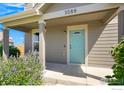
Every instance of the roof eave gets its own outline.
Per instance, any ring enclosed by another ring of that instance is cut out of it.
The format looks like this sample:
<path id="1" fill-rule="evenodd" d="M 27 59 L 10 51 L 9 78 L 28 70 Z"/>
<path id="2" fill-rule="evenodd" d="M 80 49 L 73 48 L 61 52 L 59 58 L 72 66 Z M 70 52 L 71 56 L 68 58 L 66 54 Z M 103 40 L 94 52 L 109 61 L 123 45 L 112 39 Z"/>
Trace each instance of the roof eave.
<path id="1" fill-rule="evenodd" d="M 41 15 L 41 13 L 40 13 L 34 9 L 32 9 L 18 13 L 10 15 L 4 17 L 0 17 L 0 23 L 3 23 L 15 20 L 28 17 L 39 15 Z"/>

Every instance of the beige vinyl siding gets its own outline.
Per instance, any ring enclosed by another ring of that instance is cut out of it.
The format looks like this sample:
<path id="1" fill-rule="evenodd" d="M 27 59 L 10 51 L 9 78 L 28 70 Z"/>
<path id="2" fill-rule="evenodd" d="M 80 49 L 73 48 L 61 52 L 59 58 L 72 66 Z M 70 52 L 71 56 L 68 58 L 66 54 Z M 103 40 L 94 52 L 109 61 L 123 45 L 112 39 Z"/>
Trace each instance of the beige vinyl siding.
<path id="1" fill-rule="evenodd" d="M 60 26 L 55 26 L 47 27 L 47 31 L 45 35 L 46 45 L 46 62 L 50 62 L 61 63 L 67 63 L 67 59 L 66 55 L 67 57 L 66 53 L 67 55 L 66 51 L 66 47 L 64 47 L 64 45 L 66 46 L 66 32 L 63 31 L 66 31 L 66 26 L 64 26 L 58 25 Z"/>
<path id="2" fill-rule="evenodd" d="M 87 24 L 88 24 L 88 57 L 88 65 L 93 66 L 110 67 L 114 62 L 114 61 L 111 55 L 111 50 L 112 46 L 118 42 L 118 28 L 117 23 L 108 24 L 107 26 L 103 25 L 104 24 L 98 21 L 91 21 L 93 22 L 81 23 L 76 23 L 71 25 Z M 48 26 L 47 28 L 46 37 L 45 35 L 46 41 L 46 62 L 66 63 L 67 63 L 67 47 L 63 47 L 66 46 L 67 46 L 67 33 L 63 31 L 67 31 L 66 28 L 68 25 L 68 24 L 64 24 L 66 25 L 62 25 Z M 69 24 L 70 25 L 72 24 Z"/>
<path id="3" fill-rule="evenodd" d="M 88 35 L 89 33 L 93 34 L 90 32 L 94 32 L 92 33 L 96 32 L 94 35 L 95 37 L 93 37 L 90 39 L 95 41 L 89 41 L 91 42 L 87 41 L 89 42 L 91 46 L 87 49 L 90 50 L 89 48 L 93 46 L 92 42 L 93 43 L 94 43 L 98 37 L 97 38 L 96 35 L 96 34 L 98 34 L 97 36 L 100 36 L 99 35 L 100 31 L 101 33 L 101 29 L 97 29 L 102 25 L 98 23 L 100 22 L 93 21 L 95 22 L 81 23 L 75 23 L 71 24 L 57 25 L 47 26 L 47 30 L 45 35 L 46 45 L 46 62 L 50 62 L 61 63 L 67 63 L 67 31 L 66 33 L 67 29 L 67 26 L 74 25 L 88 24 L 90 26 L 88 26 L 90 29 L 90 31 L 88 31 Z"/>
<path id="4" fill-rule="evenodd" d="M 117 21 L 115 22 L 111 22 L 106 26 L 105 27 L 101 34 L 99 36 L 97 40 L 96 41 L 96 42 L 89 52 L 88 60 L 88 64 L 92 66 L 96 66 L 107 67 L 111 67 L 113 65 L 114 61 L 111 55 L 111 50 L 114 45 L 118 43 L 118 25 Z"/>
<path id="5" fill-rule="evenodd" d="M 111 67 L 114 62 L 114 61 L 111 55 L 111 50 L 113 46 L 113 45 L 117 44 L 118 40 L 118 23 L 114 21 L 109 23 L 108 25 L 103 24 L 101 21 L 99 21 L 95 20 L 97 21 L 93 21 L 82 23 L 84 22 L 76 23 L 77 22 L 70 24 L 62 24 L 64 25 L 57 24 L 51 25 L 47 25 L 47 30 L 45 35 L 46 47 L 46 62 L 66 63 L 67 63 L 67 30 L 67 26 L 73 25 L 77 25 L 86 24 L 88 25 L 88 59 L 88 65 L 92 66 L 107 67 Z"/>
<path id="6" fill-rule="evenodd" d="M 32 31 L 28 31 L 30 32 L 26 32 L 25 35 L 24 48 L 25 46 L 24 50 L 25 48 L 25 53 L 31 52 L 32 50 Z"/>

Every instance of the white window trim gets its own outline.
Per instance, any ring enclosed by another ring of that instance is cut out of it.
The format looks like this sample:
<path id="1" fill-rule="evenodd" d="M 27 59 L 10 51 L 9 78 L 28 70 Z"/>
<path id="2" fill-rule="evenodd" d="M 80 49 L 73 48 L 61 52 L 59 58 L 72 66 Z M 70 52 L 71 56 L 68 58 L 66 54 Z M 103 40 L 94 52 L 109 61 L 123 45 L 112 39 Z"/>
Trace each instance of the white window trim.
<path id="1" fill-rule="evenodd" d="M 34 33 L 38 33 L 39 32 L 38 29 L 33 29 L 32 32 L 32 52 L 34 52 L 34 40 L 33 41 L 34 37 Z M 39 41 L 35 41 L 37 43 Z"/>

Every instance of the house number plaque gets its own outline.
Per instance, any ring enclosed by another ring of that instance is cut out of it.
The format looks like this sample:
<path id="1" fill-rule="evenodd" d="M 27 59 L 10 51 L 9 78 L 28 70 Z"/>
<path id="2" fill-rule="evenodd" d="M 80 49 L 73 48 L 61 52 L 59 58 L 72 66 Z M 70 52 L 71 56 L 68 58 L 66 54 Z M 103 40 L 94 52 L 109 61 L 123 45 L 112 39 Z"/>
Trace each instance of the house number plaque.
<path id="1" fill-rule="evenodd" d="M 69 15 L 74 14 L 78 11 L 77 10 L 76 8 L 71 8 L 73 9 L 69 9 L 65 10 L 65 15 Z"/>

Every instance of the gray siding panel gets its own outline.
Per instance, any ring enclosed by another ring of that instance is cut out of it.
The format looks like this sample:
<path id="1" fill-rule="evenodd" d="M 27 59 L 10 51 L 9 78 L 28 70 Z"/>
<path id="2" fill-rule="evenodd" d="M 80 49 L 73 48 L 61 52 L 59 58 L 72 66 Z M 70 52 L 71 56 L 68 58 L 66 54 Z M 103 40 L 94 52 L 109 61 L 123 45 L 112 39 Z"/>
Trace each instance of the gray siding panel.
<path id="1" fill-rule="evenodd" d="M 111 23 L 113 24 L 109 24 L 106 26 L 105 27 L 101 34 L 99 36 L 95 44 L 90 51 L 88 57 L 88 64 L 94 66 L 109 67 L 110 67 L 114 64 L 114 60 L 111 55 L 111 50 L 114 45 L 118 43 L 118 23 Z"/>

